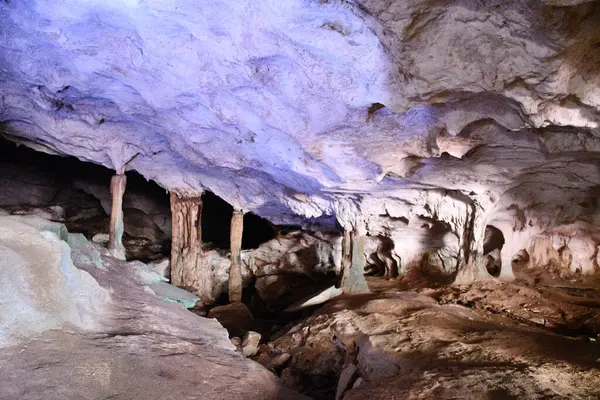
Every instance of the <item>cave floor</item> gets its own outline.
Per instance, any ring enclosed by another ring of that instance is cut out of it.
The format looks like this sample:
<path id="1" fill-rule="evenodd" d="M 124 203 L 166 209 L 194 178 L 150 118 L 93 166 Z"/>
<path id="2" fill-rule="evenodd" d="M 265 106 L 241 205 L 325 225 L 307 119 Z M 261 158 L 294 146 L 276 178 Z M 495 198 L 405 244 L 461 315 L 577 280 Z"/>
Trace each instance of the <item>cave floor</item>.
<path id="1" fill-rule="evenodd" d="M 315 311 L 312 315 L 261 347 L 261 352 L 254 358 L 266 365 L 276 354 L 287 353 L 291 356 L 287 367 L 277 370 L 286 385 L 316 399 L 342 398 L 346 400 L 369 399 L 600 399 L 600 346 L 598 342 L 600 330 L 600 293 L 592 280 L 580 279 L 567 280 L 553 279 L 552 284 L 523 278 L 509 283 L 492 280 L 461 286 L 436 283 L 406 290 L 407 281 L 368 277 L 371 294 L 336 298 Z"/>

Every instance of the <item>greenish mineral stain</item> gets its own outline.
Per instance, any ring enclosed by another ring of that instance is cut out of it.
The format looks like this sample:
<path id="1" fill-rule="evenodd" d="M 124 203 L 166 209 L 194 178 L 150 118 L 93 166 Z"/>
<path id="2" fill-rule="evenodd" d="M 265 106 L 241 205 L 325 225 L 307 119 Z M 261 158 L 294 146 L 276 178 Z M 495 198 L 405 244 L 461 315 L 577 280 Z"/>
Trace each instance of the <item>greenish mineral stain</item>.
<path id="1" fill-rule="evenodd" d="M 186 300 L 174 299 L 167 297 L 161 297 L 162 300 L 167 302 L 178 303 L 182 304 L 185 308 L 189 309 L 193 308 L 196 304 L 198 300 Z"/>

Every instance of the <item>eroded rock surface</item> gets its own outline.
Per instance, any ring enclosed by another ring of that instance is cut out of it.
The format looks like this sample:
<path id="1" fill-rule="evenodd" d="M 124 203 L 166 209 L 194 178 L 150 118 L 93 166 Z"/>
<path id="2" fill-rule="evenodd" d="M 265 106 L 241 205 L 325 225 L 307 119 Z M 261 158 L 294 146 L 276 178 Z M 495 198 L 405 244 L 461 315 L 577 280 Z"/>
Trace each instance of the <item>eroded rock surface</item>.
<path id="1" fill-rule="evenodd" d="M 2 299 L 0 370 L 0 399 L 84 399 L 112 398 L 179 399 L 299 399 L 304 398 L 282 387 L 275 376 L 258 364 L 235 353 L 226 331 L 216 321 L 195 316 L 173 300 L 186 302 L 179 292 L 165 292 L 160 284 L 164 278 L 141 263 L 126 263 L 110 257 L 105 250 L 92 245 L 81 235 L 68 234 L 64 226 L 35 217 L 2 216 L 0 223 L 0 245 L 2 249 Z"/>
<path id="2" fill-rule="evenodd" d="M 562 312 L 556 305 L 557 298 L 547 298 L 547 292 L 523 285 L 491 283 L 469 287 L 459 287 L 413 292 L 388 292 L 333 300 L 309 318 L 293 327 L 284 335 L 269 343 L 265 351 L 271 354 L 292 354 L 289 364 L 280 372 L 285 383 L 318 399 L 340 398 L 355 399 L 435 398 L 439 399 L 526 398 L 530 399 L 557 398 L 589 399 L 599 396 L 600 370 L 598 366 L 599 349 L 597 341 L 598 325 L 578 337 L 557 334 L 534 318 L 551 320 Z M 594 314 L 600 296 L 595 292 L 595 297 L 584 304 L 575 296 L 570 296 L 570 303 L 564 296 L 562 310 L 567 312 L 571 321 Z"/>
<path id="3" fill-rule="evenodd" d="M 115 3 L 29 0 L 0 3 L 1 28 L 0 117 L 3 132 L 11 139 L 45 152 L 71 155 L 115 169 L 133 169 L 170 190 L 193 197 L 208 188 L 235 207 L 282 223 L 332 227 L 336 220 L 347 230 L 366 223 L 371 234 L 393 238 L 399 222 L 428 219 L 447 230 L 404 229 L 402 236 L 414 238 L 407 257 L 419 261 L 424 250 L 435 248 L 436 269 L 453 274 L 462 282 L 489 278 L 482 250 L 486 225 L 494 225 L 507 241 L 501 253 L 500 279 L 513 279 L 510 261 L 529 239 L 542 231 L 579 220 L 594 223 L 597 213 L 598 170 L 598 37 L 599 8 L 590 1 L 427 2 L 413 1 L 255 1 L 199 3 L 122 0 Z M 403 241 L 393 239 L 398 252 Z M 163 231 L 164 221 L 153 221 Z"/>
<path id="4" fill-rule="evenodd" d="M 90 274 L 75 267 L 71 258 L 70 248 L 55 232 L 59 233 L 66 240 L 66 230 L 60 231 L 60 225 L 35 216 L 12 217 L 0 217 L 0 244 L 1 300 L 0 346 L 5 346 L 51 329 L 66 329 L 72 326 L 84 330 L 93 330 L 98 328 L 100 316 L 104 314 L 108 306 L 109 296 L 107 289 L 100 287 Z"/>
<path id="5" fill-rule="evenodd" d="M 81 232 L 91 239 L 96 235 L 108 234 L 108 219 L 110 215 L 110 171 L 100 166 L 82 164 L 73 158 L 65 159 L 54 156 L 42 155 L 25 148 L 17 148 L 9 142 L 2 140 L 0 144 L 0 180 L 6 189 L 0 193 L 0 206 L 13 213 L 24 213 L 31 214 L 46 211 L 45 218 L 66 223 L 71 231 Z M 160 257 L 164 252 L 171 233 L 171 218 L 166 194 L 155 185 L 148 184 L 138 176 L 132 176 L 124 197 L 125 241 L 128 259 L 138 259 L 147 260 Z"/>

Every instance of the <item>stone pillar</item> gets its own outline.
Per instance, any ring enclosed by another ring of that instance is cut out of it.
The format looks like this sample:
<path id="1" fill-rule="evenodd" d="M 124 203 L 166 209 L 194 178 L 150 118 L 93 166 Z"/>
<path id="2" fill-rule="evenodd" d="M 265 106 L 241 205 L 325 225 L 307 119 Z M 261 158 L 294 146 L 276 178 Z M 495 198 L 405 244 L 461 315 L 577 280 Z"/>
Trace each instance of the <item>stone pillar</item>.
<path id="1" fill-rule="evenodd" d="M 364 227 L 360 226 L 352 231 L 345 230 L 344 234 L 344 238 L 342 246 L 343 256 L 342 260 L 343 270 L 342 282 L 341 286 L 344 293 L 349 294 L 368 293 L 369 291 L 364 275 L 365 262 L 364 247 L 365 234 Z M 351 253 L 351 257 L 347 256 Z"/>
<path id="2" fill-rule="evenodd" d="M 231 221 L 230 236 L 231 259 L 231 263 L 229 281 L 229 300 L 231 303 L 236 302 L 240 302 L 242 299 L 242 292 L 243 286 L 241 268 L 241 251 L 243 231 L 243 219 L 244 213 L 240 210 L 234 209 Z"/>
<path id="3" fill-rule="evenodd" d="M 203 301 L 209 303 L 214 300 L 212 292 L 212 277 L 210 269 L 202 264 L 202 234 L 201 229 L 202 197 L 182 197 L 172 191 L 170 194 L 172 221 L 171 272 L 171 283 L 198 295 Z"/>
<path id="4" fill-rule="evenodd" d="M 112 196 L 112 204 L 109 227 L 109 235 L 108 250 L 113 257 L 123 260 L 126 258 L 125 250 L 122 241 L 124 231 L 123 212 L 122 206 L 123 202 L 123 195 L 125 191 L 126 183 L 126 177 L 123 173 L 115 175 L 111 178 L 110 189 Z"/>
<path id="5" fill-rule="evenodd" d="M 344 288 L 348 283 L 348 277 L 350 276 L 350 272 L 352 261 L 352 231 L 345 229 L 344 230 L 341 247 L 342 254 L 341 257 L 341 271 L 339 283 L 336 287 L 340 287 Z"/>
<path id="6" fill-rule="evenodd" d="M 483 253 L 483 247 L 485 236 L 485 230 L 486 224 L 480 211 L 473 205 L 470 212 L 468 213 L 464 227 L 462 243 L 461 244 L 462 260 L 460 260 L 459 268 L 454 283 L 457 284 L 469 284 L 476 281 L 493 279 L 486 269 L 485 259 Z"/>

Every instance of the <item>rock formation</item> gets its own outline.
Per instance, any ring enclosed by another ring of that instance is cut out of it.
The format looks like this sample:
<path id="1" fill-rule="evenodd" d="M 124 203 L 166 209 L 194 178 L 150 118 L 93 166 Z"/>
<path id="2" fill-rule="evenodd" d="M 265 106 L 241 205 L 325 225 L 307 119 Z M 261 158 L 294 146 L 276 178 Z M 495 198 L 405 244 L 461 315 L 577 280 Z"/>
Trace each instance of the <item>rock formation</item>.
<path id="1" fill-rule="evenodd" d="M 347 332 L 338 332 L 323 354 L 309 346 L 311 326 L 333 327 L 338 310 L 277 335 L 293 336 L 279 354 L 264 349 L 270 330 L 260 331 L 263 343 L 253 340 L 251 352 L 295 388 L 304 385 L 298 366 L 307 359 L 314 373 L 328 381 L 327 397 L 353 399 L 372 389 L 384 398 L 396 388 L 405 398 L 411 395 L 461 397 L 470 394 L 454 386 L 447 372 L 427 367 L 431 354 L 461 372 L 460 384 L 471 385 L 468 350 L 485 352 L 468 321 L 488 324 L 486 312 L 503 314 L 514 332 L 556 343 L 530 327 L 597 341 L 594 311 L 580 311 L 581 302 L 596 308 L 594 288 L 600 272 L 600 7 L 595 0 L 397 0 L 166 1 L 152 0 L 6 0 L 0 2 L 0 147 L 11 143 L 77 163 L 51 172 L 52 161 L 34 165 L 0 148 L 0 204 L 10 216 L 3 231 L 13 275 L 28 281 L 24 287 L 39 287 L 41 276 L 26 280 L 23 270 L 39 271 L 37 263 L 19 254 L 17 240 L 6 232 L 16 229 L 49 252 L 47 279 L 61 295 L 52 298 L 55 314 L 29 305 L 18 285 L 9 289 L 26 314 L 36 316 L 40 328 L 78 326 L 73 308 L 81 299 L 57 277 L 56 268 L 68 259 L 63 243 L 12 224 L 27 213 L 75 228 L 122 260 L 110 263 L 132 269 L 124 260 L 156 260 L 162 285 L 143 290 L 169 294 L 164 277 L 201 299 L 195 313 L 230 316 L 238 313 L 262 329 L 256 309 L 268 315 L 306 316 L 317 304 L 341 295 L 335 302 L 360 311 L 361 305 L 345 303 L 349 299 L 365 299 L 370 315 L 358 313 L 355 328 L 348 317 L 339 322 Z M 483 374 L 505 392 L 489 392 L 477 382 L 476 398 L 512 395 L 519 397 L 568 396 L 569 391 L 544 381 L 542 362 L 559 375 L 567 372 L 545 353 L 538 358 L 512 349 L 510 356 L 483 354 L 479 362 L 535 365 L 528 376 L 518 371 L 508 377 L 527 382 L 514 390 L 503 387 L 500 369 Z M 227 222 L 213 224 L 228 235 L 219 245 L 202 239 L 203 194 L 214 194 L 228 203 Z M 274 232 L 244 248 L 245 215 L 264 217 Z M 529 315 L 530 298 L 545 306 L 540 294 L 554 296 L 556 310 L 567 297 L 577 316 L 569 319 L 569 309 Z M 429 342 L 397 319 L 444 320 Z M 139 174 L 169 196 L 171 205 L 133 185 Z M 497 289 L 523 301 L 503 310 L 488 292 Z M 511 339 L 506 329 L 497 338 L 489 331 L 505 325 L 497 319 L 484 330 L 494 344 Z M 384 293 L 404 289 L 424 292 L 423 297 L 399 299 Z M 410 302 L 416 308 L 399 314 L 377 304 L 378 295 L 400 309 Z M 82 291 L 104 292 L 80 273 Z M 375 386 L 401 369 L 408 379 Z M 406 334 L 390 338 L 376 329 L 380 324 Z M 595 382 L 596 375 L 575 374 L 573 381 Z M 354 350 L 346 341 L 348 332 L 363 343 Z M 593 388 L 583 385 L 577 396 L 597 396 Z M 80 171 L 72 165 L 92 165 L 102 169 Z M 480 310 L 466 310 L 447 305 L 449 301 Z M 566 356 L 572 365 L 591 360 Z M 460 344 L 446 346 L 448 334 Z M 438 378 L 445 388 L 428 385 Z M 529 324 L 525 332 L 515 321 Z"/>
<path id="2" fill-rule="evenodd" d="M 488 277 L 482 252 L 485 226 L 492 224 L 505 236 L 500 279 L 512 279 L 510 261 L 537 233 L 579 220 L 593 223 L 596 214 L 598 109 L 596 27 L 600 15 L 593 1 L 577 1 L 450 3 L 346 1 L 280 2 L 276 7 L 266 2 L 246 2 L 184 5 L 124 0 L 113 6 L 69 1 L 58 4 L 27 1 L 1 3 L 2 20 L 0 117 L 4 134 L 12 140 L 46 152 L 66 154 L 114 168 L 126 165 L 170 190 L 193 197 L 209 189 L 233 205 L 280 223 L 318 224 L 327 228 L 335 218 L 347 226 L 355 216 L 366 222 L 370 235 L 388 229 L 385 235 L 392 238 L 402 219 L 427 218 L 446 225 L 459 242 L 438 249 L 444 269 L 465 269 L 458 275 L 463 282 Z M 340 209 L 340 202 L 353 203 L 349 210 Z M 434 239 L 425 235 L 423 245 Z"/>
<path id="3" fill-rule="evenodd" d="M 215 321 L 199 317 L 187 311 L 181 304 L 191 307 L 199 299 L 163 282 L 160 276 L 141 263 L 125 263 L 110 256 L 106 250 L 92 245 L 79 234 L 69 234 L 64 226 L 36 216 L 0 216 L 0 312 L 0 377 L 3 383 L 0 387 L 0 398 L 45 399 L 88 399 L 107 397 L 162 399 L 167 398 L 188 399 L 202 393 L 203 398 L 226 399 L 234 395 L 242 399 L 301 399 L 305 398 L 281 386 L 273 375 L 257 364 L 235 353 L 224 329 Z"/>
<path id="4" fill-rule="evenodd" d="M 125 249 L 122 242 L 124 230 L 124 221 L 122 205 L 126 184 L 126 178 L 124 174 L 118 174 L 113 176 L 110 183 L 110 187 L 112 196 L 112 204 L 110 216 L 109 233 L 109 239 L 108 246 L 109 250 L 114 257 L 125 260 Z"/>

